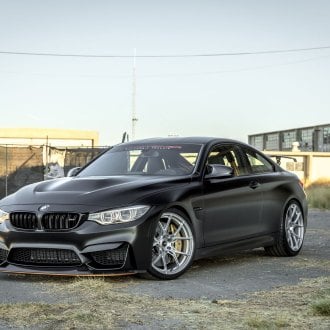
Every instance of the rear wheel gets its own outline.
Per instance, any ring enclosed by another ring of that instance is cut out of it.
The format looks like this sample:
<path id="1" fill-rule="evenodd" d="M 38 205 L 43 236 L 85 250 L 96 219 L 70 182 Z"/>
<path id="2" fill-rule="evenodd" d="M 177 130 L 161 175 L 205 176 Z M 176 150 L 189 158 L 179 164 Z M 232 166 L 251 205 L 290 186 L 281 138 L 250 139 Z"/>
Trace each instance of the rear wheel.
<path id="1" fill-rule="evenodd" d="M 275 256 L 293 256 L 297 255 L 300 251 L 302 247 L 304 238 L 305 231 L 303 214 L 300 205 L 295 201 L 291 201 L 287 206 L 281 223 L 280 232 L 278 240 L 276 244 L 270 247 L 265 247 L 265 251 L 270 255 Z"/>
<path id="2" fill-rule="evenodd" d="M 159 279 L 170 280 L 178 277 L 184 273 L 189 267 L 194 259 L 195 247 L 195 240 L 191 224 L 185 215 L 178 210 L 173 209 L 169 209 L 162 214 L 157 224 L 153 240 L 152 255 L 152 259 L 150 267 L 148 271 L 149 274 Z"/>

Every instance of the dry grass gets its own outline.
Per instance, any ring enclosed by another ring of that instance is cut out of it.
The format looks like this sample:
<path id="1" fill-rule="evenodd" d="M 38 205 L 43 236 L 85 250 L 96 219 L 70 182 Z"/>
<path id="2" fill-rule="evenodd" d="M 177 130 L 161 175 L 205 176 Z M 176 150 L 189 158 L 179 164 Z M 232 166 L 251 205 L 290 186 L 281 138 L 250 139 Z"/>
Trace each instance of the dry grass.
<path id="1" fill-rule="evenodd" d="M 330 181 L 326 180 L 320 180 L 315 182 L 307 188 L 306 189 L 309 207 L 313 208 L 324 209 L 330 209 Z"/>
<path id="2" fill-rule="evenodd" d="M 324 259 L 305 258 L 303 257 L 296 257 L 292 262 L 290 259 L 290 267 L 306 269 L 309 268 L 314 268 L 328 270 L 330 269 L 330 260 Z"/>
<path id="3" fill-rule="evenodd" d="M 210 329 L 276 329 L 280 328 L 305 329 L 326 329 L 330 326 L 328 317 L 315 312 L 315 304 L 321 299 L 329 299 L 330 285 L 330 278 L 320 278 L 302 281 L 299 285 L 283 287 L 275 290 L 248 295 L 246 299 L 238 300 L 173 299 L 159 299 L 145 295 L 130 294 L 128 290 L 130 286 L 139 284 L 141 280 L 134 278 L 129 279 L 85 278 L 63 282 L 55 281 L 50 284 L 53 292 L 65 293 L 71 299 L 62 303 L 50 304 L 30 303 L 4 304 L 0 305 L 1 313 L 0 320 L 21 327 L 33 328 L 37 327 L 49 329 L 101 329 L 135 327 L 147 328 Z"/>

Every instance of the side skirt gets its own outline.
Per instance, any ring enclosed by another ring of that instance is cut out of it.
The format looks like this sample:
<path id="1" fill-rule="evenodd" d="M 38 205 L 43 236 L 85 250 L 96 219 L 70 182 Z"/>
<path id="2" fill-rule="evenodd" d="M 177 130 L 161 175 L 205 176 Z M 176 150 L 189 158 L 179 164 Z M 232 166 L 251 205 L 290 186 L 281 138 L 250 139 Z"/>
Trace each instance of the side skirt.
<path id="1" fill-rule="evenodd" d="M 251 238 L 243 240 L 211 246 L 205 247 L 197 250 L 196 253 L 195 260 L 198 259 L 215 256 L 223 254 L 230 252 L 235 252 L 244 250 L 273 245 L 275 242 L 276 235 L 275 233 L 272 235 L 268 235 Z"/>

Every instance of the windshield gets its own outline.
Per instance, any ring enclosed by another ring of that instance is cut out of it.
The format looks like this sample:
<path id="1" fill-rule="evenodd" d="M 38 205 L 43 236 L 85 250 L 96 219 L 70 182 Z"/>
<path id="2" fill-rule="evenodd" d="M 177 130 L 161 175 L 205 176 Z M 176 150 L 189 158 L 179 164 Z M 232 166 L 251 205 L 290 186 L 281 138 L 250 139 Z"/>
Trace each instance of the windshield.
<path id="1" fill-rule="evenodd" d="M 159 145 L 149 144 L 122 144 L 111 149 L 102 155 L 81 171 L 77 177 L 96 176 L 134 175 L 157 175 L 170 176 L 187 175 L 192 174 L 202 145 L 191 144 Z"/>

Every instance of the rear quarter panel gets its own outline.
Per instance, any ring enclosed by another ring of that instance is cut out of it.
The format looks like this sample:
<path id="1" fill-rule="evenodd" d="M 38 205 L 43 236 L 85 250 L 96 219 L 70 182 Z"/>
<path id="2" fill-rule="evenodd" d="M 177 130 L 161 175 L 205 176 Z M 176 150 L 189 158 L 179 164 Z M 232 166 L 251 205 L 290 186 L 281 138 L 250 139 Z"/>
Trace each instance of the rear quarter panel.
<path id="1" fill-rule="evenodd" d="M 285 208 L 290 200 L 297 200 L 301 206 L 304 215 L 305 227 L 307 223 L 307 204 L 305 192 L 300 185 L 298 177 L 293 174 L 284 171 L 282 172 L 277 172 L 270 174 L 260 175 L 258 179 L 262 182 L 263 206 L 260 224 L 263 233 L 271 233 L 279 231 Z"/>

